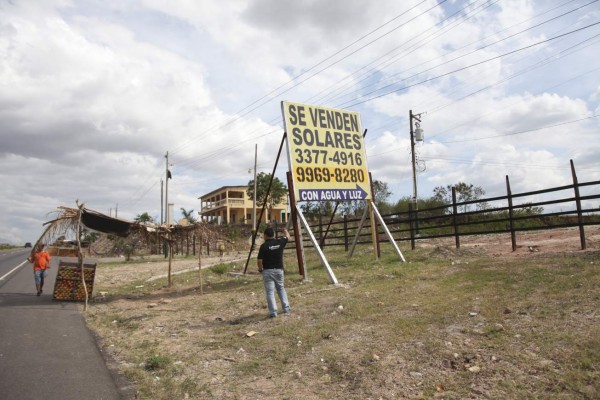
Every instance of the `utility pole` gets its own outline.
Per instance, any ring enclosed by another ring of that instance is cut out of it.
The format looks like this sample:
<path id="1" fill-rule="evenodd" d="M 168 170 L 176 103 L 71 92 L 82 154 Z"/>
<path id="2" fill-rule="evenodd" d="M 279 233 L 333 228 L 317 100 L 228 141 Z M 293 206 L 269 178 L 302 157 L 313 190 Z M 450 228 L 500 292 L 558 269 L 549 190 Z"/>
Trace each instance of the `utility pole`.
<path id="1" fill-rule="evenodd" d="M 162 225 L 164 222 L 164 210 L 163 206 L 164 202 L 163 198 L 164 182 L 162 178 L 161 177 L 160 183 L 161 181 L 161 195 L 160 193 L 161 199 L 160 205 L 161 215 L 160 224 Z"/>
<path id="2" fill-rule="evenodd" d="M 118 216 L 118 204 L 117 202 L 115 209 L 115 218 L 119 217 Z"/>
<path id="3" fill-rule="evenodd" d="M 169 226 L 170 220 L 169 222 L 168 209 L 168 185 L 170 172 L 169 171 L 168 151 L 167 151 L 165 156 L 166 162 L 166 168 L 165 177 L 166 175 L 165 182 L 165 204 L 164 202 L 165 208 L 165 221 L 167 226 Z"/>
<path id="4" fill-rule="evenodd" d="M 170 174 L 169 167 L 168 154 L 168 150 L 165 156 L 166 160 L 165 185 L 165 218 L 167 229 L 169 228 L 169 223 L 170 223 L 169 219 L 168 208 L 168 183 Z M 171 255 L 170 247 L 169 242 L 165 241 L 164 246 L 164 252 L 165 258 L 169 255 L 169 285 L 170 283 L 170 271 L 171 263 L 170 265 Z M 169 237 L 170 239 L 170 234 Z"/>
<path id="5" fill-rule="evenodd" d="M 255 152 L 254 173 L 254 181 L 253 202 L 253 210 L 252 225 L 252 229 L 253 237 L 257 229 L 256 218 L 256 199 L 257 183 L 256 178 L 257 180 L 257 175 L 256 171 L 257 167 L 257 144 L 255 144 Z"/>
<path id="6" fill-rule="evenodd" d="M 409 110 L 410 133 L 411 149 L 412 164 L 413 182 L 413 201 L 414 211 L 416 216 L 415 221 L 416 230 L 416 234 L 419 234 L 418 213 L 418 200 L 417 185 L 416 166 L 416 162 L 415 141 L 423 141 L 423 131 L 420 127 L 421 119 L 421 114 L 413 114 L 412 110 Z M 413 130 L 413 124 L 413 120 L 417 122 L 414 123 L 416 126 L 416 130 Z"/>

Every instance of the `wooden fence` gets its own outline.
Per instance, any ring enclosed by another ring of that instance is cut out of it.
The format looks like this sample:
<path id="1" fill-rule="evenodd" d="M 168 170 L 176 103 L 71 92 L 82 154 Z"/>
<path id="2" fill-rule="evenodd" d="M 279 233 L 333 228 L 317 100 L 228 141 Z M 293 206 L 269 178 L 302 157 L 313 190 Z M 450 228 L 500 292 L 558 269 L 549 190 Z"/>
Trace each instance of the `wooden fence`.
<path id="1" fill-rule="evenodd" d="M 569 185 L 522 193 L 512 193 L 508 176 L 506 176 L 506 195 L 497 197 L 461 202 L 457 202 L 454 187 L 452 191 L 452 203 L 433 208 L 413 210 L 391 214 L 387 214 L 382 216 L 396 242 L 410 241 L 412 250 L 418 240 L 449 237 L 453 237 L 457 248 L 460 248 L 461 237 L 471 235 L 484 235 L 504 233 L 511 233 L 512 251 L 517 249 L 516 232 L 571 227 L 578 227 L 582 249 L 586 249 L 585 226 L 600 224 L 600 181 L 579 183 L 571 161 L 573 183 Z M 357 229 L 361 220 L 346 217 L 328 220 L 324 225 L 321 217 L 320 222 L 309 225 L 322 246 L 344 246 L 347 251 L 357 235 Z M 372 244 L 371 231 L 372 221 L 367 220 L 358 236 L 357 244 Z M 388 241 L 381 228 L 376 226 L 377 245 L 379 253 L 379 244 Z M 534 197 L 542 199 L 535 202 L 528 201 Z M 312 243 L 306 243 L 304 247 L 311 247 Z M 545 212 L 546 208 L 552 211 Z"/>

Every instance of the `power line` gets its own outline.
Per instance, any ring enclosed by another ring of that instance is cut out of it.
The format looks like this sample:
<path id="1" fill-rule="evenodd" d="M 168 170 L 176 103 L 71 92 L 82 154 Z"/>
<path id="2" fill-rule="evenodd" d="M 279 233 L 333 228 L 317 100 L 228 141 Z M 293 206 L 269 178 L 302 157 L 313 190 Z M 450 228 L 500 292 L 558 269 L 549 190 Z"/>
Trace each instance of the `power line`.
<path id="1" fill-rule="evenodd" d="M 516 135 L 533 132 L 537 131 L 575 123 L 594 118 L 600 116 L 599 114 L 594 114 L 594 115 L 578 119 L 560 123 L 554 124 L 532 129 L 520 131 L 498 135 L 467 139 L 463 140 L 436 142 L 441 144 L 458 143 L 477 141 L 491 139 L 501 137 L 513 136 Z"/>
<path id="2" fill-rule="evenodd" d="M 594 114 L 594 115 L 574 120 L 567 121 L 555 124 L 549 125 L 544 126 L 521 131 L 497 135 L 492 136 L 469 139 L 453 141 L 439 142 L 435 142 L 438 144 L 461 143 L 465 142 L 476 141 L 494 138 L 511 136 L 533 132 L 571 124 L 594 118 L 597 118 L 600 114 Z M 369 158 L 377 157 L 394 152 L 396 152 L 402 148 L 397 147 L 397 148 L 390 149 L 384 152 L 374 154 L 369 156 Z"/>
<path id="3" fill-rule="evenodd" d="M 221 125 L 215 125 L 200 135 L 176 147 L 172 152 L 175 153 L 186 145 L 198 140 L 210 132 L 230 125 L 244 116 L 266 104 L 266 102 L 270 100 L 269 97 L 278 92 L 279 95 L 283 94 L 305 82 L 319 73 L 336 64 L 348 57 L 348 55 L 320 70 L 306 79 L 297 83 L 281 92 L 279 90 L 291 83 L 295 81 L 300 77 L 341 53 L 385 26 L 426 2 L 426 0 L 421 2 L 408 10 L 400 14 L 366 34 L 345 47 L 315 64 L 307 70 L 253 102 L 247 106 L 236 112 L 237 116 L 232 118 L 227 122 Z M 351 53 L 351 55 L 395 31 L 405 24 L 399 26 L 367 43 Z M 427 12 L 434 8 L 439 6 L 449 0 L 443 0 L 426 11 Z"/>
<path id="4" fill-rule="evenodd" d="M 361 101 L 350 104 L 347 102 L 337 106 L 341 108 L 347 108 L 366 103 L 373 100 L 416 86 L 442 78 L 453 74 L 494 60 L 526 50 L 531 48 L 578 32 L 600 24 L 600 21 L 586 26 L 548 39 L 499 55 L 487 59 L 449 72 L 408 85 L 387 92 L 382 94 L 371 97 Z M 383 87 L 365 94 L 368 95 L 375 93 L 385 88 L 395 85 L 387 85 Z"/>

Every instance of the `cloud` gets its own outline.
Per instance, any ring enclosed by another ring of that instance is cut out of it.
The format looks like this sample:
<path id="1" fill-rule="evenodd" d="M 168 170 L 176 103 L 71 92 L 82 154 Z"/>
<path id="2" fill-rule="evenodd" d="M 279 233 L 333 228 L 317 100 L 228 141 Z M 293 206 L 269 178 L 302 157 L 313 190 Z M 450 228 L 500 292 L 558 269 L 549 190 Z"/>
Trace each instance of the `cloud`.
<path id="1" fill-rule="evenodd" d="M 493 45 L 488 45 L 576 7 L 537 1 L 504 1 L 486 8 L 464 2 L 401 2 L 386 0 L 375 4 L 360 0 L 317 2 L 246 1 L 164 1 L 154 0 L 92 2 L 51 0 L 42 2 L 12 1 L 0 7 L 0 135 L 0 184 L 5 192 L 0 204 L 7 213 L 0 220 L 0 242 L 34 241 L 48 212 L 62 205 L 73 206 L 76 199 L 103 213 L 118 206 L 120 216 L 131 219 L 141 212 L 160 215 L 160 180 L 164 178 L 167 150 L 173 176 L 168 188 L 176 209 L 199 210 L 198 196 L 222 186 L 247 183 L 254 160 L 254 145 L 258 145 L 259 171 L 271 172 L 283 134 L 279 101 L 286 99 L 360 111 L 363 127 L 369 129 L 366 140 L 370 168 L 374 178 L 388 183 L 396 198 L 412 195 L 412 169 L 410 153 L 408 109 L 421 114 L 426 141 L 416 147 L 426 169 L 418 174 L 419 193 L 427 197 L 434 187 L 463 180 L 484 187 L 489 194 L 502 193 L 505 174 L 522 190 L 552 186 L 570 180 L 569 159 L 574 159 L 585 180 L 599 179 L 598 119 L 588 118 L 599 111 L 599 75 L 589 68 L 598 62 L 597 29 L 583 31 L 545 45 L 478 65 L 474 64 L 588 24 L 596 11 L 585 8 Z M 275 172 L 284 180 L 287 166 L 284 153 Z M 472 11 L 467 19 L 461 8 Z"/>

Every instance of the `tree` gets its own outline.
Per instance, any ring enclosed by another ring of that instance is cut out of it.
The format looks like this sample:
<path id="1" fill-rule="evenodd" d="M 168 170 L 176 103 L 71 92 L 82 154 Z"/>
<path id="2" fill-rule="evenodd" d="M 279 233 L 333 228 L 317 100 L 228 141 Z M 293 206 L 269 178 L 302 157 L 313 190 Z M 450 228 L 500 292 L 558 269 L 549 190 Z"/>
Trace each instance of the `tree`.
<path id="1" fill-rule="evenodd" d="M 145 212 L 140 214 L 139 214 L 135 217 L 134 221 L 139 223 L 144 224 L 153 223 L 154 221 L 154 219 L 147 213 L 149 212 Z"/>
<path id="2" fill-rule="evenodd" d="M 275 206 L 282 203 L 286 197 L 288 190 L 286 186 L 276 177 L 273 178 L 270 191 L 267 196 L 267 191 L 269 188 L 269 183 L 271 179 L 271 174 L 260 172 L 256 178 L 257 185 L 256 186 L 256 203 L 257 207 L 268 207 L 268 216 L 272 216 L 272 211 Z M 248 183 L 247 193 L 250 198 L 254 198 L 254 180 L 250 180 Z"/>
<path id="3" fill-rule="evenodd" d="M 311 201 L 305 201 L 300 203 L 299 204 L 303 214 L 307 220 L 315 220 L 317 216 L 318 216 L 320 211 L 319 206 L 319 202 Z"/>
<path id="4" fill-rule="evenodd" d="M 383 214 L 391 212 L 392 208 L 392 205 L 388 203 L 388 199 L 393 193 L 390 191 L 387 183 L 377 180 L 373 181 L 373 200 L 375 204 L 379 211 Z"/>
<path id="5" fill-rule="evenodd" d="M 194 225 L 197 221 L 197 219 L 194 214 L 194 210 L 193 209 L 188 211 L 181 207 L 180 210 L 183 216 L 187 221 L 190 225 Z M 186 256 L 189 256 L 190 240 L 189 234 L 190 232 L 186 230 L 185 236 L 186 242 Z M 194 240 L 194 244 L 195 242 L 195 232 L 193 238 Z M 183 248 L 183 244 L 182 243 L 182 248 Z M 182 250 L 183 253 L 183 249 Z"/>
<path id="6" fill-rule="evenodd" d="M 476 187 L 472 184 L 468 184 L 463 182 L 460 182 L 455 185 L 448 185 L 445 187 L 439 186 L 433 189 L 434 195 L 432 200 L 448 204 L 452 203 L 452 188 L 454 187 L 457 197 L 457 202 L 460 203 L 471 201 L 478 200 L 485 194 L 485 190 L 480 187 Z M 481 210 L 486 208 L 485 202 L 477 206 Z M 465 204 L 463 207 L 463 212 L 468 211 L 469 205 Z"/>
<path id="7" fill-rule="evenodd" d="M 82 228 L 80 232 L 80 238 L 81 242 L 84 242 L 90 244 L 95 242 L 100 236 L 101 235 L 97 232 L 88 230 L 89 229 L 83 228 Z"/>
<path id="8" fill-rule="evenodd" d="M 350 217 L 355 217 L 360 216 L 364 212 L 365 206 L 365 200 L 351 200 L 349 201 L 345 201 L 341 203 L 339 209 L 342 215 L 346 215 Z"/>
<path id="9" fill-rule="evenodd" d="M 188 211 L 186 210 L 182 207 L 181 209 L 180 207 L 181 212 L 184 217 L 189 223 L 193 225 L 194 224 L 197 222 L 197 219 L 194 214 L 194 210 L 193 209 Z"/>

